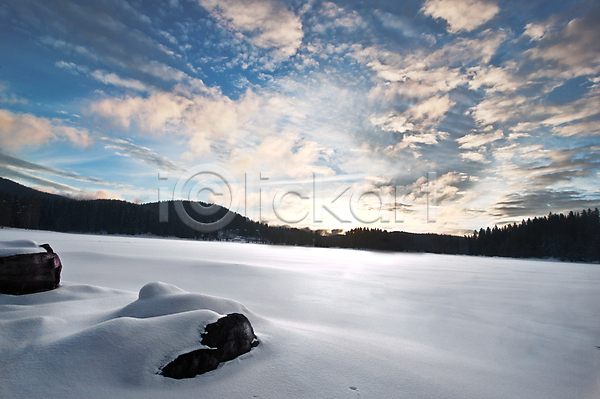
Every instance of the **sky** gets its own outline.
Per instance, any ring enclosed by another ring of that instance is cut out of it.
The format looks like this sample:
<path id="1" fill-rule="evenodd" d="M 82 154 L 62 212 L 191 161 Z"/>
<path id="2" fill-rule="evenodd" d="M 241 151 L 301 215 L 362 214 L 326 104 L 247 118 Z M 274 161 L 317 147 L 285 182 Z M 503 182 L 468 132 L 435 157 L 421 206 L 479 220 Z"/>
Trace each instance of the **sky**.
<path id="1" fill-rule="evenodd" d="M 267 223 L 336 231 L 360 226 L 404 231 L 466 234 L 482 227 L 518 222 L 531 217 L 596 207 L 600 204 L 600 5 L 597 1 L 498 1 L 464 0 L 387 1 L 203 0 L 140 1 L 127 0 L 65 1 L 10 0 L 0 5 L 0 175 L 37 189 L 78 198 L 113 198 L 142 203 L 175 198 L 199 199 L 221 204 Z"/>

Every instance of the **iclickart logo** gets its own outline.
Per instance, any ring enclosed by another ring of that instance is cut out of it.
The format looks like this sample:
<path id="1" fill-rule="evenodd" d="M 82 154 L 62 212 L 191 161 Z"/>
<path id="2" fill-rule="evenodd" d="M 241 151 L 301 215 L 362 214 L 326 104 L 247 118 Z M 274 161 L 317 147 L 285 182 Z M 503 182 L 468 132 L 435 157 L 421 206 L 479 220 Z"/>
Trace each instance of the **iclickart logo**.
<path id="1" fill-rule="evenodd" d="M 181 221 L 194 230 L 205 233 L 219 231 L 228 225 L 239 211 L 243 193 L 245 217 L 263 222 L 269 222 L 267 215 L 274 215 L 280 222 L 291 225 L 309 221 L 315 224 L 323 223 L 325 211 L 340 223 L 351 223 L 350 216 L 362 224 L 384 223 L 404 223 L 404 212 L 407 207 L 403 186 L 385 191 L 380 187 L 369 184 L 359 185 L 338 185 L 331 188 L 332 182 L 325 182 L 322 175 L 313 172 L 310 191 L 305 184 L 288 184 L 275 190 L 274 195 L 266 195 L 274 189 L 268 190 L 269 177 L 263 173 L 249 172 L 244 175 L 244 190 L 236 189 L 237 183 L 232 174 L 222 167 L 211 164 L 201 164 L 186 170 L 177 180 L 170 199 L 174 200 L 174 208 Z M 420 189 L 427 197 L 427 223 L 434 223 L 437 219 L 437 208 L 435 182 L 438 175 L 434 172 L 428 172 L 427 181 Z M 168 222 L 169 217 L 167 200 L 169 189 L 165 187 L 158 187 L 159 209 L 159 222 Z M 295 215 L 290 215 L 285 212 L 284 200 L 295 196 L 297 205 Z M 207 222 L 193 217 L 183 205 L 187 201 L 194 212 L 205 219 L 212 217 L 213 221 Z M 360 201 L 368 196 L 380 206 L 371 206 L 365 210 Z M 158 180 L 165 181 L 170 178 L 166 173 L 159 173 Z M 345 215 L 339 211 L 347 206 L 349 215 Z M 327 197 L 324 187 L 328 183 Z M 308 220 L 311 213 L 313 220 Z"/>

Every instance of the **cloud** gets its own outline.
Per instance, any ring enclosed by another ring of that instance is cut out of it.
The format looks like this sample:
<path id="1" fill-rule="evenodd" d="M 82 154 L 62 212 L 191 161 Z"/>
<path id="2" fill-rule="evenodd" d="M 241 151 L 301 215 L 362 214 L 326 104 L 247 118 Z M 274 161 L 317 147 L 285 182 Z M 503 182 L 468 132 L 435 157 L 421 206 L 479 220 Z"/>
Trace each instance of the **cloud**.
<path id="1" fill-rule="evenodd" d="M 101 179 L 93 177 L 86 177 L 74 172 L 70 172 L 50 167 L 45 166 L 14 157 L 6 154 L 0 153 L 0 165 L 6 169 L 9 168 L 16 172 L 25 170 L 30 172 L 51 174 L 56 176 L 63 177 L 82 182 L 100 184 L 109 184 Z"/>
<path id="2" fill-rule="evenodd" d="M 492 162 L 488 160 L 483 153 L 478 152 L 474 152 L 470 151 L 472 152 L 463 152 L 458 155 L 464 160 L 475 162 L 486 163 Z"/>
<path id="3" fill-rule="evenodd" d="M 590 198 L 588 193 L 574 190 L 563 190 L 541 189 L 539 190 L 530 190 L 520 193 L 512 193 L 505 196 L 493 206 L 493 211 L 497 216 L 519 218 L 530 217 L 544 215 L 550 212 L 566 212 L 576 209 L 594 208 L 600 206 L 600 200 L 597 192 L 595 198 Z"/>
<path id="4" fill-rule="evenodd" d="M 188 152 L 183 154 L 183 158 L 190 159 L 215 153 L 224 158 L 236 146 L 251 145 L 272 133 L 282 118 L 293 119 L 296 111 L 290 105 L 286 98 L 276 93 L 260 95 L 249 89 L 235 101 L 219 93 L 201 94 L 184 90 L 180 93 L 174 92 L 165 92 L 155 93 L 147 97 L 106 98 L 90 105 L 90 112 L 106 120 L 111 124 L 128 130 L 137 129 L 140 134 L 150 133 L 157 135 L 168 134 L 186 139 L 188 143 Z M 213 147 L 219 150 L 213 152 Z"/>
<path id="5" fill-rule="evenodd" d="M 42 178 L 20 170 L 4 166 L 0 162 L 0 176 L 17 181 L 25 181 L 42 187 L 44 192 L 79 192 L 77 188 L 50 180 Z"/>
<path id="6" fill-rule="evenodd" d="M 132 79 L 120 78 L 117 74 L 104 71 L 100 70 L 96 70 L 89 75 L 105 84 L 110 85 L 142 91 L 150 91 L 147 85 L 138 80 Z"/>
<path id="7" fill-rule="evenodd" d="M 477 63 L 478 67 L 488 63 L 496 53 L 501 44 L 507 39 L 507 33 L 502 29 L 491 30 L 489 29 L 474 35 L 464 38 L 460 37 L 450 41 L 441 48 L 434 51 L 424 57 L 421 56 L 423 64 L 427 66 L 443 67 L 448 65 L 459 66 L 468 66 Z"/>
<path id="8" fill-rule="evenodd" d="M 410 131 L 415 127 L 413 123 L 409 122 L 407 117 L 401 116 L 394 113 L 390 113 L 380 117 L 372 117 L 371 122 L 373 125 L 381 127 L 382 130 L 387 131 L 402 133 Z"/>
<path id="9" fill-rule="evenodd" d="M 391 82 L 399 82 L 399 84 L 389 87 L 396 90 L 396 94 L 405 95 L 411 97 L 428 97 L 437 93 L 442 93 L 451 91 L 460 85 L 467 82 L 467 76 L 461 73 L 460 70 L 446 67 L 432 68 L 421 62 L 413 64 L 408 63 L 408 67 L 399 67 L 382 63 L 377 60 L 369 62 L 368 66 L 374 70 L 381 79 Z"/>
<path id="10" fill-rule="evenodd" d="M 555 26 L 557 21 L 555 15 L 547 21 L 541 23 L 539 22 L 531 22 L 526 25 L 523 34 L 529 37 L 531 41 L 538 41 L 545 37 Z"/>
<path id="11" fill-rule="evenodd" d="M 84 74 L 84 75 L 88 75 L 90 71 L 88 67 L 79 65 L 72 62 L 67 62 L 62 60 L 60 61 L 55 62 L 55 66 L 66 70 L 75 75 Z"/>
<path id="12" fill-rule="evenodd" d="M 508 94 L 503 96 L 498 95 L 494 96 L 488 96 L 471 108 L 470 113 L 477 122 L 485 126 L 496 123 L 500 123 L 524 121 L 531 122 L 533 118 L 534 114 L 528 112 L 530 108 L 527 103 L 527 97 L 516 94 Z"/>
<path id="13" fill-rule="evenodd" d="M 557 126 L 553 127 L 553 131 L 556 135 L 565 137 L 580 136 L 600 136 L 600 123 L 595 121 L 593 122 L 587 122 L 575 123 L 567 125 L 561 126 Z"/>
<path id="14" fill-rule="evenodd" d="M 57 50 L 63 51 L 65 53 L 69 55 L 79 55 L 84 56 L 89 59 L 95 61 L 100 61 L 100 57 L 92 50 L 84 46 L 64 40 L 49 36 L 45 36 L 40 39 L 42 44 L 53 47 Z M 60 67 L 65 67 L 65 65 L 61 65 Z"/>
<path id="15" fill-rule="evenodd" d="M 449 135 L 446 133 L 433 130 L 421 133 L 404 133 L 401 141 L 394 145 L 388 146 L 383 152 L 389 157 L 395 157 L 399 156 L 402 150 L 409 148 L 414 151 L 418 150 L 422 145 L 432 146 L 438 144 L 438 139 L 446 139 Z M 421 155 L 413 151 L 413 155 L 421 156 Z"/>
<path id="16" fill-rule="evenodd" d="M 455 103 L 447 96 L 434 96 L 410 108 L 407 112 L 415 119 L 425 119 L 436 120 L 441 118 Z"/>
<path id="17" fill-rule="evenodd" d="M 262 125 L 261 118 L 270 119 L 272 116 L 272 112 L 279 113 L 276 102 L 276 98 L 268 99 L 249 90 L 235 102 L 225 96 L 195 96 L 193 105 L 187 110 L 185 124 L 186 135 L 190 137 L 189 147 L 193 156 L 210 154 L 211 143 L 220 142 L 226 146 L 222 149 L 225 155 L 232 146 L 243 145 L 243 138 L 250 133 L 255 134 L 257 140 L 267 132 L 266 126 Z M 261 132 L 260 127 L 264 127 L 265 131 Z"/>
<path id="18" fill-rule="evenodd" d="M 475 90 L 484 89 L 486 93 L 494 93 L 498 92 L 507 93 L 515 92 L 519 88 L 524 86 L 526 82 L 515 73 L 517 67 L 514 63 L 510 63 L 502 67 L 490 66 L 478 66 L 470 68 L 468 72 L 472 77 L 469 83 L 469 88 Z"/>
<path id="19" fill-rule="evenodd" d="M 494 131 L 496 132 L 476 134 L 476 133 L 466 135 L 455 140 L 460 144 L 459 148 L 464 149 L 472 149 L 479 148 L 487 144 L 504 138 L 504 135 L 502 131 Z"/>
<path id="20" fill-rule="evenodd" d="M 90 192 L 82 190 L 77 191 L 72 193 L 68 192 L 63 194 L 68 197 L 79 200 L 86 200 L 109 199 L 114 199 L 123 200 L 122 196 L 118 193 L 110 191 L 104 190 L 99 190 L 95 192 Z"/>
<path id="21" fill-rule="evenodd" d="M 600 147 L 593 147 L 553 150 L 545 150 L 537 149 L 534 153 L 526 154 L 532 156 L 533 160 L 518 166 L 516 173 L 535 185 L 548 186 L 558 183 L 562 183 L 569 182 L 576 178 L 583 177 L 592 176 L 600 170 L 600 157 L 599 153 Z"/>
<path id="22" fill-rule="evenodd" d="M 573 19 L 561 28 L 548 33 L 540 34 L 539 30 L 530 33 L 538 39 L 537 46 L 531 49 L 526 53 L 533 59 L 539 59 L 551 63 L 551 69 L 556 68 L 560 71 L 568 71 L 571 77 L 596 74 L 600 72 L 600 38 L 600 27 L 597 22 L 600 17 L 600 8 L 595 2 L 595 7 L 587 12 L 584 17 Z"/>
<path id="23" fill-rule="evenodd" d="M 173 81 L 180 82 L 190 77 L 187 74 L 180 70 L 172 67 L 163 63 L 157 61 L 153 61 L 147 62 L 144 60 L 137 60 L 135 67 L 140 71 L 147 74 L 161 79 L 168 82 Z"/>
<path id="24" fill-rule="evenodd" d="M 331 154 L 330 150 L 313 141 L 302 139 L 293 134 L 278 134 L 280 135 L 266 137 L 256 146 L 249 148 L 237 148 L 232 151 L 228 163 L 236 172 L 241 173 L 252 171 L 266 172 L 271 177 L 305 178 L 315 173 L 327 176 L 335 173 L 329 166 L 318 166 L 319 160 L 325 160 Z"/>
<path id="25" fill-rule="evenodd" d="M 597 119 L 600 114 L 600 95 L 595 95 L 591 96 L 585 97 L 571 103 L 558 106 L 551 106 L 547 105 L 537 113 L 541 115 L 548 114 L 549 116 L 541 121 L 542 124 L 552 126 L 556 126 L 580 122 L 588 122 L 590 118 L 594 117 Z"/>
<path id="26" fill-rule="evenodd" d="M 168 159 L 157 154 L 148 148 L 146 147 L 136 145 L 129 141 L 115 138 L 106 137 L 102 137 L 102 141 L 105 141 L 105 148 L 116 150 L 116 154 L 119 155 L 138 159 L 147 164 L 156 167 L 161 170 L 168 171 L 182 171 L 182 168 Z"/>
<path id="27" fill-rule="evenodd" d="M 358 61 L 364 64 L 375 72 L 377 77 L 387 82 L 383 84 L 378 84 L 373 90 L 373 96 L 377 93 L 393 93 L 393 95 L 411 98 L 431 97 L 443 93 L 447 93 L 463 85 L 470 84 L 477 88 L 493 82 L 497 83 L 508 74 L 500 72 L 494 76 L 490 73 L 485 74 L 490 76 L 484 82 L 482 75 L 489 71 L 485 65 L 496 53 L 500 45 L 505 41 L 507 36 L 503 31 L 498 32 L 486 31 L 473 38 L 460 38 L 448 42 L 443 47 L 436 50 L 426 50 L 422 48 L 412 51 L 407 54 L 399 54 L 381 50 L 373 47 L 363 48 L 355 48 L 350 55 Z M 472 82 L 474 76 L 479 76 L 480 81 Z M 467 72 L 463 69 L 468 66 Z M 509 82 L 515 81 L 511 78 Z"/>
<path id="28" fill-rule="evenodd" d="M 425 15 L 429 15 L 435 19 L 439 18 L 444 19 L 448 23 L 450 32 L 455 33 L 462 31 L 471 31 L 491 20 L 499 12 L 499 8 L 495 3 L 477 0 L 427 0 L 424 4 L 421 10 Z"/>
<path id="29" fill-rule="evenodd" d="M 93 140 L 85 129 L 78 129 L 64 125 L 63 121 L 56 119 L 49 119 L 28 114 L 13 113 L 10 111 L 0 109 L 0 147 L 12 150 L 17 150 L 24 146 L 44 144 L 51 140 L 67 140 L 78 146 L 85 147 L 89 146 Z"/>
<path id="30" fill-rule="evenodd" d="M 108 119 L 113 124 L 128 129 L 134 124 L 138 126 L 142 131 L 163 134 L 171 127 L 178 126 L 186 109 L 190 107 L 194 102 L 182 96 L 172 92 L 161 92 L 153 94 L 146 98 L 137 96 L 137 97 L 128 96 L 123 98 L 106 98 L 91 104 L 90 109 L 91 113 Z"/>
<path id="31" fill-rule="evenodd" d="M 65 196 L 69 198 L 89 200 L 87 199 L 122 199 L 121 195 L 117 193 L 104 190 L 99 190 L 95 192 L 89 192 L 82 189 L 34 175 L 25 171 L 5 166 L 0 159 L 0 176 L 19 182 L 26 182 L 30 184 L 32 188 L 43 192 Z"/>
<path id="32" fill-rule="evenodd" d="M 146 90 L 135 80 L 146 83 L 146 79 L 157 85 L 183 81 L 190 78 L 184 71 L 173 66 L 188 70 L 185 62 L 173 51 L 158 41 L 154 37 L 164 38 L 160 29 L 154 29 L 148 16 L 141 12 L 125 1 L 94 2 L 80 3 L 61 2 L 50 4 L 35 0 L 18 2 L 14 7 L 16 18 L 26 22 L 28 26 L 23 26 L 31 35 L 39 37 L 40 42 L 78 60 L 92 61 L 96 67 L 102 65 L 108 68 L 110 72 L 97 71 L 93 77 L 105 83 L 142 90 Z M 57 61 L 56 66 L 66 69 L 73 73 L 88 74 L 91 68 L 78 65 L 70 61 Z M 130 76 L 130 79 L 118 78 L 109 74 L 118 72 L 122 75 Z M 169 41 L 168 45 L 174 44 Z"/>
<path id="33" fill-rule="evenodd" d="M 0 81 L 0 104 L 26 104 L 29 102 L 25 99 L 20 97 L 13 93 L 8 94 L 7 92 L 10 85 L 6 82 Z"/>
<path id="34" fill-rule="evenodd" d="M 270 0 L 198 0 L 200 5 L 207 9 L 222 25 L 234 31 L 242 32 L 252 44 L 264 49 L 275 50 L 279 57 L 284 59 L 294 55 L 301 44 L 303 36 L 302 25 L 300 19 L 282 3 Z"/>
<path id="35" fill-rule="evenodd" d="M 374 14 L 381 22 L 386 28 L 397 30 L 401 32 L 404 36 L 412 38 L 419 38 L 422 34 L 412 24 L 410 20 L 406 17 L 385 12 L 379 10 L 375 10 Z M 430 40 L 436 40 L 431 38 Z"/>

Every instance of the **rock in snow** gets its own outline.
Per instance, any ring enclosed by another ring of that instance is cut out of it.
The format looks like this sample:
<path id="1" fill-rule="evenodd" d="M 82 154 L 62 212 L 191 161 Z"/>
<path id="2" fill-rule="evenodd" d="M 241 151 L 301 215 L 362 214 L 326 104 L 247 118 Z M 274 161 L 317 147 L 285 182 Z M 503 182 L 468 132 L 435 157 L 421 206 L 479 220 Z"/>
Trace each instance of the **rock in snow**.
<path id="1" fill-rule="evenodd" d="M 180 355 L 162 369 L 162 375 L 176 379 L 191 378 L 217 368 L 219 363 L 231 360 L 249 351 L 259 343 L 250 323 L 244 315 L 237 313 L 231 313 L 219 319 L 214 323 L 205 326 L 205 332 L 201 334 L 201 343 L 211 349 L 200 349 Z"/>
<path id="2" fill-rule="evenodd" d="M 60 276 L 62 268 L 61 262 L 57 254 L 55 254 L 49 244 L 37 245 L 35 242 L 26 240 L 19 240 L 17 241 L 10 241 L 0 242 L 0 293 L 7 294 L 18 295 L 27 294 L 50 290 L 57 288 L 60 282 Z"/>

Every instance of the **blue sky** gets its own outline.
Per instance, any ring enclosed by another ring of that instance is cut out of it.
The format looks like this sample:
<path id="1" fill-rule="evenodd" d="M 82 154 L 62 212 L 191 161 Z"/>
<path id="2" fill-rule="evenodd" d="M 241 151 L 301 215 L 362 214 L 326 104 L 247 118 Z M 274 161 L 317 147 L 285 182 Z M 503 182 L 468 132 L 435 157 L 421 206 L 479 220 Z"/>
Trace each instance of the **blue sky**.
<path id="1" fill-rule="evenodd" d="M 243 193 L 245 174 L 260 173 L 270 179 L 254 181 L 256 190 L 244 197 L 247 208 L 270 207 L 277 193 L 292 185 L 303 193 L 283 197 L 277 212 L 263 212 L 263 219 L 275 224 L 302 218 L 295 226 L 343 230 L 363 224 L 374 209 L 401 211 L 401 217 L 369 226 L 418 232 L 464 233 L 483 226 L 519 221 L 533 216 L 599 206 L 600 198 L 600 7 L 597 1 L 483 1 L 479 0 L 357 1 L 194 0 L 146 1 L 113 0 L 57 2 L 19 0 L 0 4 L 0 175 L 39 189 L 80 198 L 117 198 L 140 202 L 157 201 L 159 186 L 172 191 L 181 173 L 198 164 L 216 165 L 232 175 L 231 190 Z M 313 173 L 322 177 L 324 196 L 330 199 L 323 222 L 315 221 L 312 185 Z M 427 220 L 427 197 L 435 192 L 436 218 Z M 351 197 L 365 186 L 374 187 L 379 196 Z M 355 218 L 348 206 L 354 199 L 367 216 Z M 427 180 L 428 172 L 434 172 L 438 178 Z"/>

